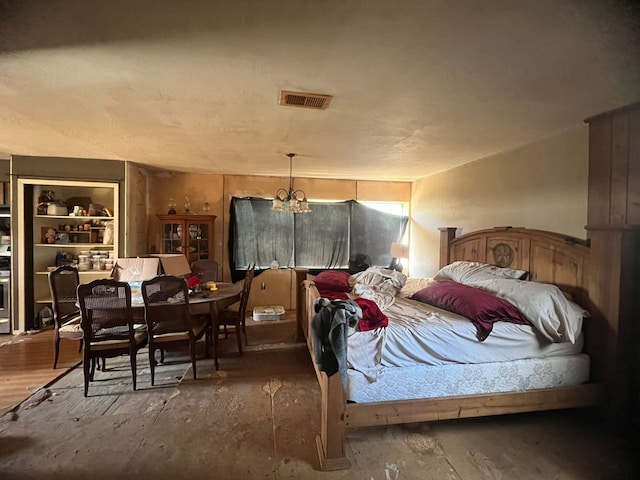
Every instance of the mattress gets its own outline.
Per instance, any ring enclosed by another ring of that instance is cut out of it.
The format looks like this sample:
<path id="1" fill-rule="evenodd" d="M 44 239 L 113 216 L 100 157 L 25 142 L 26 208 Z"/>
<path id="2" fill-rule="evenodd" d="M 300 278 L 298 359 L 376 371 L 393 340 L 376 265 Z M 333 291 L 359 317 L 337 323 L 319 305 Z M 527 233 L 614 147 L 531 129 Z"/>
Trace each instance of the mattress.
<path id="1" fill-rule="evenodd" d="M 467 395 L 490 393 L 517 392 L 529 390 L 580 385 L 589 379 L 590 358 L 585 353 L 541 358 L 532 358 L 506 362 L 498 362 L 479 364 L 449 364 L 437 366 L 417 365 L 406 367 L 380 367 L 374 383 L 367 375 L 352 369 L 348 370 L 347 400 L 360 403 Z"/>
<path id="2" fill-rule="evenodd" d="M 575 343 L 568 342 L 554 343 L 543 337 L 530 325 L 521 325 L 505 322 L 496 322 L 490 335 L 483 342 L 477 339 L 475 326 L 464 317 L 417 301 L 396 297 L 393 304 L 383 310 L 389 320 L 388 326 L 370 331 L 352 333 L 348 340 L 348 363 L 350 367 L 363 373 L 372 381 L 377 377 L 380 366 L 385 367 L 437 366 L 451 364 L 475 364 L 505 362 L 530 358 L 556 357 L 581 353 L 583 346 L 583 337 L 579 337 Z"/>

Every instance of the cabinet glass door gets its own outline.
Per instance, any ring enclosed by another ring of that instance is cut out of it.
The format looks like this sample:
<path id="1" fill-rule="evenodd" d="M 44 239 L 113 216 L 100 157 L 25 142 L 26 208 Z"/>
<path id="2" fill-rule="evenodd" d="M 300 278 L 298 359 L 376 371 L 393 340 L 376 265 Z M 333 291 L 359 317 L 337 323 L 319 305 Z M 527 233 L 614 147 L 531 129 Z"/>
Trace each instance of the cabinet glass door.
<path id="1" fill-rule="evenodd" d="M 208 253 L 209 237 L 209 228 L 207 223 L 187 222 L 188 230 L 188 237 L 189 257 L 193 260 L 203 259 L 208 258 L 209 252 Z"/>
<path id="2" fill-rule="evenodd" d="M 163 251 L 166 253 L 183 253 L 182 243 L 183 245 L 183 228 L 182 223 L 163 223 L 163 230 L 162 238 L 163 246 Z"/>

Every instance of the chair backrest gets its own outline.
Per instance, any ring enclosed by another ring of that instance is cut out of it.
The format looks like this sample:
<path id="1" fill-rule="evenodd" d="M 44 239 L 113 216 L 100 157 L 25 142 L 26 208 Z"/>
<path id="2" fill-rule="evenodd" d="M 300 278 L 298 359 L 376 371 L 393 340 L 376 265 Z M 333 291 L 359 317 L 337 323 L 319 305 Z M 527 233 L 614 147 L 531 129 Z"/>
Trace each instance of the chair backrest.
<path id="1" fill-rule="evenodd" d="M 77 288 L 79 284 L 79 276 L 77 268 L 69 265 L 64 265 L 48 273 L 48 279 L 50 291 L 52 299 L 52 307 L 54 315 L 54 320 L 59 327 L 61 322 L 66 317 L 72 314 L 76 314 L 80 311 L 77 302 Z"/>
<path id="2" fill-rule="evenodd" d="M 85 342 L 112 340 L 134 339 L 133 320 L 131 305 L 131 290 L 129 284 L 111 279 L 99 279 L 86 284 L 80 284 L 77 289 L 77 295 L 82 317 L 82 326 Z"/>
<path id="3" fill-rule="evenodd" d="M 244 281 L 239 308 L 239 312 L 240 318 L 244 318 L 246 314 L 246 310 L 247 306 L 255 270 L 255 263 L 248 268 Z"/>
<path id="4" fill-rule="evenodd" d="M 196 276 L 203 282 L 218 282 L 218 264 L 215 260 L 209 259 L 201 259 L 191 263 L 191 268 L 192 274 Z"/>
<path id="5" fill-rule="evenodd" d="M 152 279 L 142 282 L 142 293 L 145 309 L 145 317 L 148 332 L 152 335 L 176 332 L 191 332 L 191 317 L 189 307 L 188 286 L 185 278 L 171 275 L 160 275 Z"/>

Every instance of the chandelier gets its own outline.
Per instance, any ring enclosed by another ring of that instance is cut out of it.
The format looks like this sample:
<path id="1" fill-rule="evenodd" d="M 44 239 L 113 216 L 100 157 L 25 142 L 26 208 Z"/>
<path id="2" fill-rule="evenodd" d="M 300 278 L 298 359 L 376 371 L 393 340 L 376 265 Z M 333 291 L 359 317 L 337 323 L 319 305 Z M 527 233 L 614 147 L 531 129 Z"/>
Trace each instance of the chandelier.
<path id="1" fill-rule="evenodd" d="M 290 164 L 290 182 L 288 191 L 283 188 L 279 188 L 273 200 L 272 211 L 283 212 L 283 204 L 288 203 L 288 210 L 294 213 L 307 213 L 311 212 L 305 192 L 301 190 L 294 190 L 293 186 L 292 167 L 292 161 L 296 154 L 294 153 L 288 153 Z"/>

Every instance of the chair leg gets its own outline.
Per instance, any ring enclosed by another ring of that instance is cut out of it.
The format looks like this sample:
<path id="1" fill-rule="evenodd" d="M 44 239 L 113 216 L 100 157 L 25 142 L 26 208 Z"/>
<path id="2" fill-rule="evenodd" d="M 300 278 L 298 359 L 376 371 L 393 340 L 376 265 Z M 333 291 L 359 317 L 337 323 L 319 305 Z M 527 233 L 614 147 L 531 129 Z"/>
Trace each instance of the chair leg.
<path id="1" fill-rule="evenodd" d="M 242 331 L 240 323 L 238 322 L 235 327 L 235 331 L 237 339 L 237 343 L 239 351 L 239 354 L 242 355 Z"/>
<path id="2" fill-rule="evenodd" d="M 134 392 L 136 389 L 137 372 L 136 369 L 136 352 L 133 348 L 130 354 L 130 361 L 132 374 L 133 388 Z"/>
<path id="3" fill-rule="evenodd" d="M 57 331 L 54 335 L 53 344 L 54 352 L 53 369 L 56 369 L 59 356 L 59 349 L 60 339 L 57 333 Z"/>
<path id="4" fill-rule="evenodd" d="M 212 341 L 211 336 L 211 328 L 207 325 L 205 332 L 205 336 L 204 340 L 205 344 L 205 358 L 209 358 L 210 352 L 210 342 Z"/>
<path id="5" fill-rule="evenodd" d="M 246 325 L 245 318 L 242 318 L 241 321 L 242 328 L 242 332 L 244 337 L 245 342 L 245 346 L 248 346 L 248 339 L 246 333 Z"/>
<path id="6" fill-rule="evenodd" d="M 92 358 L 90 364 L 90 380 L 93 381 L 96 367 L 97 358 Z"/>
<path id="7" fill-rule="evenodd" d="M 196 344 L 195 340 L 191 340 L 189 344 L 189 347 L 192 364 L 193 375 L 193 379 L 196 380 Z"/>
<path id="8" fill-rule="evenodd" d="M 83 362 L 84 384 L 84 397 L 87 397 L 88 391 L 89 379 L 93 377 L 91 371 L 92 369 L 93 359 L 91 359 L 85 354 Z"/>
<path id="9" fill-rule="evenodd" d="M 154 386 L 155 366 L 155 362 L 154 347 L 150 344 L 148 348 L 149 355 L 149 359 L 151 378 L 151 385 Z"/>

